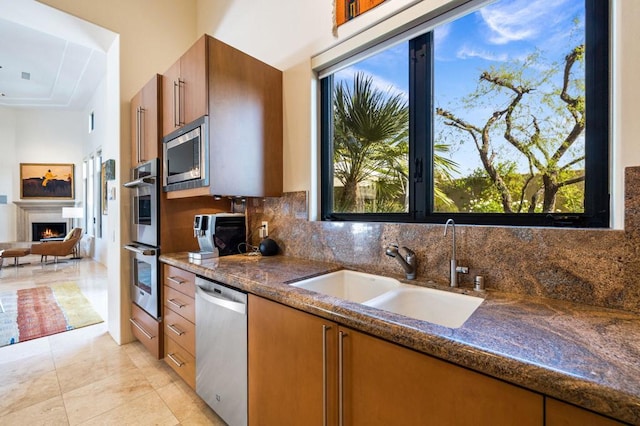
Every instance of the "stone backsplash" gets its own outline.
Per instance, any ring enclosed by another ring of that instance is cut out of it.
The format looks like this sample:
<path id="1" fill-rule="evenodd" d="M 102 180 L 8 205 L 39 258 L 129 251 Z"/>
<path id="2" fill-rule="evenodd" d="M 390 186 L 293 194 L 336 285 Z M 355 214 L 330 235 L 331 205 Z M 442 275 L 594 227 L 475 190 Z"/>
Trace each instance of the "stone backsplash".
<path id="1" fill-rule="evenodd" d="M 472 288 L 475 275 L 485 276 L 486 289 L 560 299 L 580 303 L 640 312 L 640 167 L 632 167 L 625 171 L 625 230 L 508 227 L 456 225 L 457 255 L 459 265 L 469 266 L 469 275 L 461 275 L 461 287 Z M 418 260 L 417 282 L 433 281 L 443 285 L 448 284 L 449 262 L 452 247 L 451 236 L 443 236 L 444 224 L 411 224 L 360 222 L 334 222 L 308 221 L 307 196 L 305 192 L 285 193 L 282 197 L 248 200 L 247 209 L 251 243 L 258 244 L 259 239 L 257 230 L 262 220 L 269 221 L 270 237 L 278 243 L 283 254 L 301 258 L 339 263 L 349 268 L 380 274 L 402 277 L 403 271 L 397 261 L 384 254 L 384 247 L 391 242 L 406 246 L 416 252 Z"/>

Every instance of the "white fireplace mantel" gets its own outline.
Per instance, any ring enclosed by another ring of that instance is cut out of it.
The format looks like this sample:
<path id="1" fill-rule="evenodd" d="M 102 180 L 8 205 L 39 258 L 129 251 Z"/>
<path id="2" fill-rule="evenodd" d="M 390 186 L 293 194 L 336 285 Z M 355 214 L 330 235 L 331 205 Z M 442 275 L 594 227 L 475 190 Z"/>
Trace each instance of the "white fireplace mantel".
<path id="1" fill-rule="evenodd" d="M 71 219 L 66 219 L 62 217 L 62 207 L 74 207 L 77 203 L 73 200 L 41 200 L 37 201 L 16 201 L 12 202 L 17 206 L 17 224 L 16 235 L 17 241 L 32 241 L 32 222 L 67 222 L 67 228 L 71 229 L 72 226 Z"/>

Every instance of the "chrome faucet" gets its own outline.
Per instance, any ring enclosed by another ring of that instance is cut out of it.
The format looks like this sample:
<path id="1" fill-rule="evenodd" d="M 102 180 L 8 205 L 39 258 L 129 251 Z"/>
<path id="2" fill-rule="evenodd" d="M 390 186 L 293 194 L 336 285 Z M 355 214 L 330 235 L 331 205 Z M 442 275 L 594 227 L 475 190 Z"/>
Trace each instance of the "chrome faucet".
<path id="1" fill-rule="evenodd" d="M 416 278 L 417 259 L 414 252 L 406 247 L 401 248 L 407 253 L 403 256 L 399 251 L 399 248 L 397 244 L 391 244 L 385 247 L 385 254 L 396 259 L 400 263 L 404 270 L 406 274 L 406 279 L 411 280 Z"/>
<path id="2" fill-rule="evenodd" d="M 450 287 L 458 287 L 459 281 L 459 273 L 468 274 L 468 267 L 460 266 L 457 265 L 456 252 L 456 242 L 455 223 L 453 219 L 448 219 L 445 224 L 444 235 L 445 237 L 447 234 L 447 229 L 450 224 L 452 228 L 452 256 L 450 260 Z"/>

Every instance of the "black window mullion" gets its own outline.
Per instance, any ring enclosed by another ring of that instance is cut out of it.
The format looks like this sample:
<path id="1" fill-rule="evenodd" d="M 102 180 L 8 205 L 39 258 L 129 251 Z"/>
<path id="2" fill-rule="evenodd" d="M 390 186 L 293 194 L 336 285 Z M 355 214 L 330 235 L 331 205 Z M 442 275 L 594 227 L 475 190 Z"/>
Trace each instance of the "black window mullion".
<path id="1" fill-rule="evenodd" d="M 429 32 L 411 40 L 409 48 L 410 61 L 409 72 L 409 172 L 413 179 L 410 196 L 410 210 L 413 214 L 414 220 L 423 220 L 433 209 L 432 185 L 433 179 L 433 158 L 431 146 L 433 130 L 432 96 L 433 55 L 432 48 L 433 34 Z"/>
<path id="2" fill-rule="evenodd" d="M 609 165 L 609 49 L 609 2 L 600 0 L 586 0 L 585 4 L 586 12 L 585 74 L 586 94 L 586 111 L 585 168 L 586 172 L 585 185 L 585 212 L 588 217 L 588 226 L 605 227 L 609 226 L 609 179 L 608 175 Z"/>
<path id="3" fill-rule="evenodd" d="M 321 186 L 320 190 L 321 198 L 321 216 L 323 220 L 329 220 L 333 218 L 334 202 L 334 188 L 333 181 L 334 177 L 333 168 L 333 81 L 333 75 L 329 75 L 321 80 L 320 85 L 321 96 L 320 105 L 321 145 Z"/>

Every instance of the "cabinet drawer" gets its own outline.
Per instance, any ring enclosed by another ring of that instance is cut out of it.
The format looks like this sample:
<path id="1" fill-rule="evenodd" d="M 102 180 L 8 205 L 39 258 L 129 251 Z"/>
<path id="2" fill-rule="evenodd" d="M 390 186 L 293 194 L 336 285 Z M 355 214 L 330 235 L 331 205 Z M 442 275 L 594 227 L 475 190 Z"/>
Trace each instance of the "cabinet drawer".
<path id="1" fill-rule="evenodd" d="M 156 320 L 135 304 L 132 303 L 130 322 L 133 334 L 157 359 L 161 359 L 162 341 L 162 323 Z"/>
<path id="2" fill-rule="evenodd" d="M 195 297 L 195 274 L 183 270 L 169 265 L 164 264 L 164 284 L 193 298 Z"/>
<path id="3" fill-rule="evenodd" d="M 163 321 L 164 323 L 164 332 L 168 338 L 173 340 L 185 349 L 192 355 L 195 355 L 195 325 L 176 313 L 171 309 L 166 309 Z"/>
<path id="4" fill-rule="evenodd" d="M 187 352 L 186 350 L 169 338 L 165 338 L 165 362 L 178 373 L 179 376 L 190 386 L 195 390 L 195 357 Z"/>
<path id="5" fill-rule="evenodd" d="M 193 323 L 195 323 L 195 299 L 184 294 L 168 286 L 164 286 L 164 307 L 171 310 Z"/>

